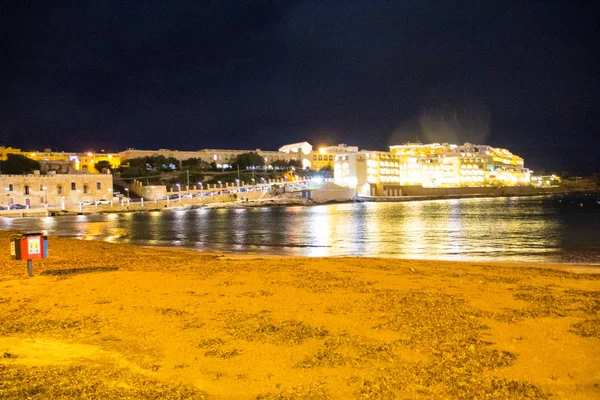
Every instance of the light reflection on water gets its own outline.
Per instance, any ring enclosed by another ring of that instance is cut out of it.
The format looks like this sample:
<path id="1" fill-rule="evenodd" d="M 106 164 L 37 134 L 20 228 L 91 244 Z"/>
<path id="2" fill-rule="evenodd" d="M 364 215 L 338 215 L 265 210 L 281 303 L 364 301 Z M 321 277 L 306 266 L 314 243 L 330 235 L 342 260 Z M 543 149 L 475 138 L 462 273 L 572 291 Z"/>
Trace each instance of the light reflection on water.
<path id="1" fill-rule="evenodd" d="M 565 202 L 556 198 L 495 198 L 427 201 L 399 203 L 356 203 L 299 207 L 178 210 L 144 213 L 100 214 L 36 218 L 0 219 L 0 228 L 23 231 L 46 231 L 51 235 L 160 246 L 180 246 L 209 251 L 226 252 L 245 252 L 313 256 L 357 256 L 432 259 L 589 263 L 600 264 L 600 213 L 597 207 L 565 208 Z"/>

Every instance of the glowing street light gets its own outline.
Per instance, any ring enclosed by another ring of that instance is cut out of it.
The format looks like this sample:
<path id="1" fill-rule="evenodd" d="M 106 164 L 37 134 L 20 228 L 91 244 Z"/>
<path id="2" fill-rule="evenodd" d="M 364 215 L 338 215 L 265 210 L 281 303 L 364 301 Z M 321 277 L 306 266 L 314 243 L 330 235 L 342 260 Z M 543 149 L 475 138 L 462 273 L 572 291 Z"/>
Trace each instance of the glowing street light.
<path id="1" fill-rule="evenodd" d="M 198 182 L 198 185 L 200 189 L 199 188 L 200 192 L 200 196 L 202 196 L 203 184 L 202 182 Z"/>
<path id="2" fill-rule="evenodd" d="M 179 183 L 176 183 L 176 185 L 178 189 L 178 196 L 180 202 L 181 200 L 180 184 Z"/>

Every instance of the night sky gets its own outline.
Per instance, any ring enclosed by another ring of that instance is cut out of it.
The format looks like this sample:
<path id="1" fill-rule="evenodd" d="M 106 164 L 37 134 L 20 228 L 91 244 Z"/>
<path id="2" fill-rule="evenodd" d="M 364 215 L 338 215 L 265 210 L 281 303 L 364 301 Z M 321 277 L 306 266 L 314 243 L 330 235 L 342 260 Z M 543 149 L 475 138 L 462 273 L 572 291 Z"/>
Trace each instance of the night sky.
<path id="1" fill-rule="evenodd" d="M 525 165 L 535 170 L 584 174 L 600 171 L 600 6 L 592 1 L 375 1 L 274 1 L 252 0 L 245 2 L 216 1 L 176 2 L 93 1 L 89 2 L 17 2 L 0 12 L 0 145 L 42 150 L 46 147 L 64 151 L 144 149 L 167 148 L 185 150 L 220 148 L 275 150 L 284 144 L 306 140 L 316 146 L 345 143 L 372 150 L 387 150 L 388 145 L 412 141 L 461 143 L 465 141 L 507 148 L 525 158 Z"/>

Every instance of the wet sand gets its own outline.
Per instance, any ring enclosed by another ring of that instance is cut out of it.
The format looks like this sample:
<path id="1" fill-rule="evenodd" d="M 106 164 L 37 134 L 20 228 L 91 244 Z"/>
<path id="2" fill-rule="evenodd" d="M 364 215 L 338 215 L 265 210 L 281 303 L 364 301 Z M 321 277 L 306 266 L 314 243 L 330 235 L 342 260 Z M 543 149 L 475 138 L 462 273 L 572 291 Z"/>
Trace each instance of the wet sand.
<path id="1" fill-rule="evenodd" d="M 0 257 L 0 398 L 217 398 L 264 399 L 527 398 L 594 399 L 600 397 L 600 277 L 595 267 L 474 263 L 355 258 L 303 258 L 223 255 L 49 237 L 49 259 L 34 262 L 34 278 L 27 278 L 26 262 L 9 259 L 9 232 L 0 232 L 0 241 L 5 248 Z"/>

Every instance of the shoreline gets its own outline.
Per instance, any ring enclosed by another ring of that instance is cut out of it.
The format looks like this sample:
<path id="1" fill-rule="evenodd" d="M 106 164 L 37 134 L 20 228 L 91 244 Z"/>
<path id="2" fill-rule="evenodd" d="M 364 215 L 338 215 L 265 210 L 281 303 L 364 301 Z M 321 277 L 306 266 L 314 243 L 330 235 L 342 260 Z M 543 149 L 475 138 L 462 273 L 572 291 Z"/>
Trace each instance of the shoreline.
<path id="1" fill-rule="evenodd" d="M 145 247 L 127 244 L 49 237 L 49 258 L 34 261 L 34 277 L 27 278 L 26 261 L 11 261 L 7 251 L 0 253 L 0 308 L 0 398 L 15 399 L 29 397 L 156 398 L 273 399 L 292 398 L 355 399 L 372 398 L 548 398 L 594 399 L 600 392 L 600 275 L 571 272 L 563 265 L 357 258 L 323 258 L 202 253 L 190 249 Z M 10 232 L 1 231 L 0 240 L 7 245 Z"/>
<path id="2" fill-rule="evenodd" d="M 197 254 L 225 257 L 233 259 L 259 258 L 295 258 L 318 259 L 337 259 L 394 260 L 403 261 L 452 263 L 469 264 L 483 263 L 493 265 L 508 267 L 516 265 L 520 267 L 530 266 L 565 270 L 569 269 L 572 273 L 583 273 L 600 274 L 600 263 L 584 262 L 531 261 L 514 259 L 500 262 L 496 259 L 485 258 L 465 259 L 461 260 L 457 259 L 431 258 L 424 257 L 420 258 L 384 256 L 328 255 L 276 254 L 276 252 L 264 252 L 249 250 L 232 251 L 211 249 L 199 249 L 195 247 L 158 245 L 154 245 L 138 242 L 122 242 L 102 239 L 97 237 L 59 236 L 49 235 L 50 237 L 87 242 L 91 241 L 114 244 L 122 244 L 141 248 L 174 251 L 191 252 Z M 296 248 L 297 246 L 278 245 L 267 247 L 280 248 Z M 25 232 L 9 231 L 0 231 L 1 232 L 10 232 L 14 234 L 21 234 Z"/>
<path id="3" fill-rule="evenodd" d="M 40 208 L 16 210 L 0 210 L 0 217 L 12 218 L 19 217 L 36 217 L 47 216 L 58 217 L 68 215 L 80 215 L 114 213 L 147 212 L 152 212 L 168 210 L 205 208 L 210 209 L 249 208 L 262 207 L 278 207 L 299 206 L 308 207 L 333 204 L 370 203 L 368 202 L 378 203 L 383 202 L 396 203 L 461 199 L 513 198 L 526 197 L 550 197 L 568 195 L 600 195 L 600 192 L 580 191 L 562 191 L 564 192 L 509 194 L 492 194 L 488 193 L 480 194 L 410 196 L 386 196 L 368 197 L 346 200 L 334 200 L 318 203 L 304 199 L 288 198 L 272 198 L 246 201 L 236 200 L 223 202 L 203 203 L 186 203 L 187 200 L 178 205 L 167 205 L 166 200 L 160 200 L 161 205 L 147 206 L 143 208 L 137 203 L 131 203 L 129 208 L 122 208 L 118 205 L 109 208 L 104 205 L 93 210 L 84 209 L 78 212 L 77 206 L 70 206 L 66 212 L 59 209 L 44 209 Z M 153 204 L 150 199 L 145 204 Z M 169 203 L 176 203 L 175 199 Z"/>

